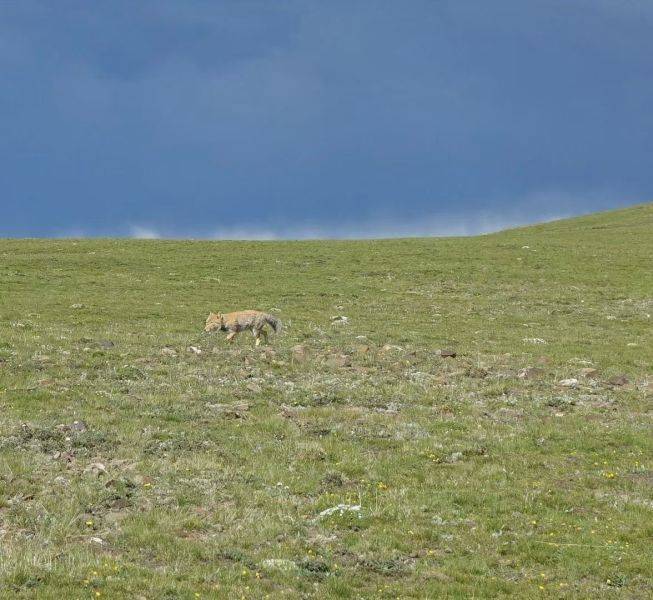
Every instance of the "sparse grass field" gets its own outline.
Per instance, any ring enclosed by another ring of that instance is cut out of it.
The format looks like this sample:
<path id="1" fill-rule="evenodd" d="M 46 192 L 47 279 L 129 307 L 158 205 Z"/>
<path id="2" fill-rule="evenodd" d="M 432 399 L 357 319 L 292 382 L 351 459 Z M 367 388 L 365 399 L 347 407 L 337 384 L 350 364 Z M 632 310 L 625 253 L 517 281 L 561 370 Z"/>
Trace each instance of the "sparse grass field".
<path id="1" fill-rule="evenodd" d="M 230 243 L 105 240 L 0 240 L 0 595 L 9 598 L 475 598 L 512 595 L 522 598 L 648 598 L 652 593 L 653 476 L 652 445 L 653 204 L 477 238 L 364 242 Z M 285 331 L 267 348 L 255 349 L 248 333 L 228 347 L 223 336 L 200 334 L 208 310 L 273 309 L 285 323 Z M 340 504 L 361 508 L 323 515 L 319 513 Z M 456 358 L 440 357 L 437 349 L 455 349 Z"/>

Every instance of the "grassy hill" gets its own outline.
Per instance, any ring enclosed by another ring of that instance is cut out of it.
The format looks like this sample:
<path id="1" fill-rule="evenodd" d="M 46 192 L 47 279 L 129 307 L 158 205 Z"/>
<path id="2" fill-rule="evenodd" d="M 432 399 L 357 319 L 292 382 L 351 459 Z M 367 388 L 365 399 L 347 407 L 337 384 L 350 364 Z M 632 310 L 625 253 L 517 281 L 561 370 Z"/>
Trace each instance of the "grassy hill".
<path id="1" fill-rule="evenodd" d="M 503 596 L 569 598 L 651 597 L 653 482 L 651 416 L 653 385 L 653 203 L 628 209 L 470 238 L 268 243 L 111 240 L 0 240 L 0 594 L 4 597 L 59 598 L 458 598 Z M 201 334 L 207 312 L 259 308 L 278 313 L 286 328 L 267 348 L 254 348 L 249 333 L 227 346 L 223 335 Z M 440 356 L 441 349 L 455 350 L 456 357 Z"/>

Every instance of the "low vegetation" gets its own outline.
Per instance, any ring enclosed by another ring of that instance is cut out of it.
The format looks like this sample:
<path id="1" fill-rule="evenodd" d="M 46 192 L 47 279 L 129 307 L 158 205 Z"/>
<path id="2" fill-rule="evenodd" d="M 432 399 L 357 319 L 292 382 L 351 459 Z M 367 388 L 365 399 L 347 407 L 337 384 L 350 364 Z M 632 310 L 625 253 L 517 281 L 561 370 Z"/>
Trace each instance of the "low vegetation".
<path id="1" fill-rule="evenodd" d="M 9 598 L 468 598 L 472 597 L 647 598 L 652 594 L 653 481 L 651 419 L 653 384 L 653 204 L 479 237 L 348 242 L 217 242 L 109 240 L 0 240 L 0 595 Z M 208 310 L 228 311 L 257 307 L 281 317 L 285 329 L 266 346 L 255 348 L 250 333 L 227 345 L 224 335 L 201 333 Z"/>

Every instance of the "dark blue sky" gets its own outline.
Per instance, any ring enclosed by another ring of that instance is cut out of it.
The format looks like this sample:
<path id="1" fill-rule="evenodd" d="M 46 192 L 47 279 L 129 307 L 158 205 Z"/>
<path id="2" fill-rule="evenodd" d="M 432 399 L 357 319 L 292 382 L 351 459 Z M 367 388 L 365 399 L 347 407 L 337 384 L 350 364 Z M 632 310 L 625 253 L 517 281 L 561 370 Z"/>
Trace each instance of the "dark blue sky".
<path id="1" fill-rule="evenodd" d="M 110 2 L 1 0 L 0 9 L 0 236 L 137 235 L 225 237 L 417 235 L 473 232 L 653 200 L 653 2 L 649 0 L 495 0 L 322 1 L 114 0 Z"/>

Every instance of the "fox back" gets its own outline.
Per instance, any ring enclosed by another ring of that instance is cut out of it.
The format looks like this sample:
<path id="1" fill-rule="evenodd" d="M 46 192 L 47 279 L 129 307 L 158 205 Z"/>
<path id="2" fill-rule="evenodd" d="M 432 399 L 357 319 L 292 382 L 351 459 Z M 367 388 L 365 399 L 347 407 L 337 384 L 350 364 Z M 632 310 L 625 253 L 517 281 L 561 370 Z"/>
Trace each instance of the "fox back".
<path id="1" fill-rule="evenodd" d="M 218 330 L 239 331 L 250 329 L 260 330 L 268 323 L 276 333 L 280 331 L 281 323 L 279 319 L 273 315 L 261 311 L 253 310 L 246 310 L 228 313 L 210 313 L 206 321 L 204 331 L 209 332 Z"/>

